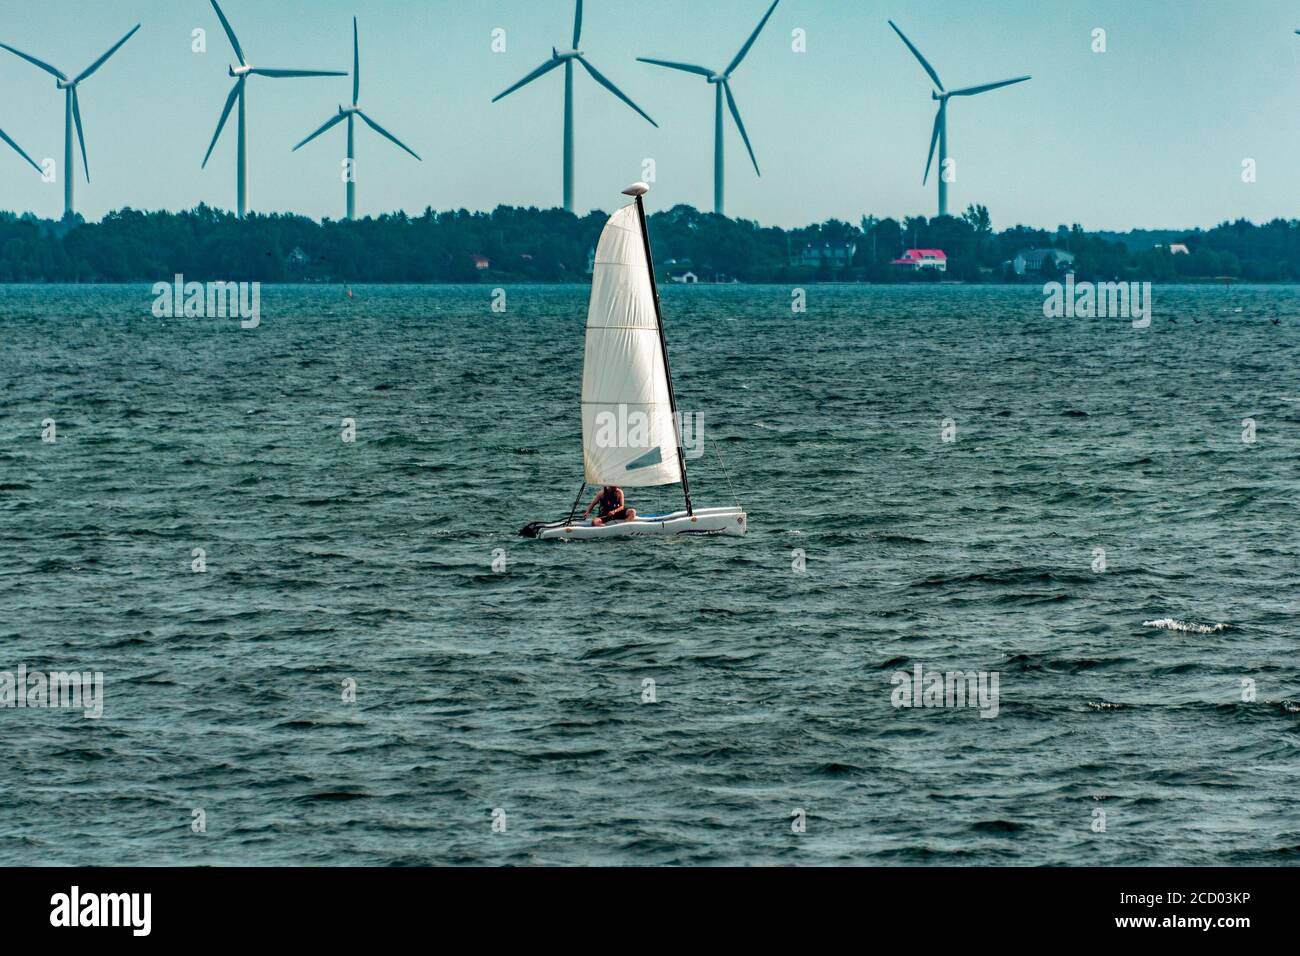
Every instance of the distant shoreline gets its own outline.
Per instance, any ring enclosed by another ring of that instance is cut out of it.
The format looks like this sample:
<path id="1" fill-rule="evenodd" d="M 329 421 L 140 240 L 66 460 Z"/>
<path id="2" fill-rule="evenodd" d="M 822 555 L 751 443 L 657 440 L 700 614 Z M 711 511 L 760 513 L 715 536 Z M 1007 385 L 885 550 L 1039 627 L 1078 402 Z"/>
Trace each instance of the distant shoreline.
<path id="1" fill-rule="evenodd" d="M 561 210 L 501 206 L 489 213 L 428 209 L 416 218 L 401 213 L 354 221 L 315 220 L 286 213 L 243 217 L 202 205 L 181 213 L 118 210 L 94 224 L 77 219 L 55 222 L 0 212 L 0 283 L 92 284 L 167 281 L 288 283 L 355 284 L 585 284 L 605 218 L 599 211 L 579 217 Z M 772 227 L 678 205 L 648 217 L 659 285 L 740 283 L 797 286 L 821 284 L 1043 284 L 1073 273 L 1078 281 L 1176 283 L 1300 283 L 1300 220 L 1225 223 L 1211 230 L 1090 232 L 1077 224 L 1052 231 L 1019 226 L 996 231 L 989 209 L 974 204 L 959 216 L 880 218 L 865 214 L 857 224 L 834 219 L 795 229 Z"/>

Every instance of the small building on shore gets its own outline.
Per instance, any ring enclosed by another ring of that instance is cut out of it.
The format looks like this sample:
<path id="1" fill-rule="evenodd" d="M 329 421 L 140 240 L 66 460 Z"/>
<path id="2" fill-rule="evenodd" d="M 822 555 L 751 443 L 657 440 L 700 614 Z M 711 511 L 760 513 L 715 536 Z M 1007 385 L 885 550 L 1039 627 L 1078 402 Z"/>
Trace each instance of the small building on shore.
<path id="1" fill-rule="evenodd" d="M 942 249 L 908 249 L 902 257 L 891 261 L 891 265 L 895 268 L 906 271 L 919 272 L 923 270 L 933 270 L 937 272 L 946 272 L 947 266 L 947 255 Z"/>
<path id="2" fill-rule="evenodd" d="M 790 266 L 818 269 L 825 267 L 833 271 L 839 271 L 850 266 L 856 253 L 856 244 L 852 242 L 823 242 L 819 243 L 807 243 L 799 250 L 793 253 L 790 258 Z"/>
<path id="3" fill-rule="evenodd" d="M 1041 274 L 1045 268 L 1057 272 L 1068 271 L 1073 268 L 1075 257 L 1072 253 L 1053 248 L 1023 249 L 1009 264 L 1010 270 L 1018 276 Z"/>

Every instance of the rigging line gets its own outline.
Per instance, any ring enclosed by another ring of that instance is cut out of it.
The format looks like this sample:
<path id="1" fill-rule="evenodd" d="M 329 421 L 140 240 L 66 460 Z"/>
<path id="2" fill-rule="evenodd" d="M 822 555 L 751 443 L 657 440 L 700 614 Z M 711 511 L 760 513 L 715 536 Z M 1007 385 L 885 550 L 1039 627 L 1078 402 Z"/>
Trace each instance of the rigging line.
<path id="1" fill-rule="evenodd" d="M 742 507 L 726 466 L 724 461 L 717 447 L 717 441 L 709 443 L 713 446 L 714 452 L 721 467 L 729 487 L 733 495 L 733 499 L 738 507 Z"/>

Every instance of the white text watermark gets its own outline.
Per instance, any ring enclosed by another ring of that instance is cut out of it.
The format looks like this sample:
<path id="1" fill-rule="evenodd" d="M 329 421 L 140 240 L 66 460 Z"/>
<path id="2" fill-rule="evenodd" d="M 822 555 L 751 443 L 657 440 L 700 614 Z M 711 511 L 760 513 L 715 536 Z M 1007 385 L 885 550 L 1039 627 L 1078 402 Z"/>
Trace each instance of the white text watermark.
<path id="1" fill-rule="evenodd" d="M 0 708 L 15 708 L 82 709 L 85 718 L 97 719 L 103 716 L 103 694 L 104 676 L 102 672 L 28 671 L 25 664 L 19 666 L 16 672 L 0 671 Z"/>
<path id="2" fill-rule="evenodd" d="M 260 323 L 260 282 L 185 282 L 183 275 L 177 274 L 172 283 L 158 282 L 153 287 L 152 292 L 155 298 L 151 311 L 156 318 L 239 318 L 241 327 L 245 329 L 257 328 Z"/>
<path id="3" fill-rule="evenodd" d="M 895 708 L 979 708 L 981 718 L 995 718 L 999 711 L 999 672 L 969 671 L 925 671 L 919 662 L 914 665 L 912 674 L 898 670 L 889 681 L 896 686 L 891 693 L 891 702 Z"/>
<path id="4" fill-rule="evenodd" d="M 1043 313 L 1046 318 L 1131 318 L 1133 328 L 1147 328 L 1151 322 L 1152 295 L 1150 282 L 1076 282 L 1073 273 L 1067 273 L 1064 283 L 1054 281 L 1046 283 L 1043 288 L 1044 298 Z"/>

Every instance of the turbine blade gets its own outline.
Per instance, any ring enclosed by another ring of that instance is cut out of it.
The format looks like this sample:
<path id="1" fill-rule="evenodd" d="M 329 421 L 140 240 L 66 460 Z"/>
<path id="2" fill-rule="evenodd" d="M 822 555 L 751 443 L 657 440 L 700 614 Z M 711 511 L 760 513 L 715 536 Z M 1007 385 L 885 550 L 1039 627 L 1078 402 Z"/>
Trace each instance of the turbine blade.
<path id="1" fill-rule="evenodd" d="M 658 129 L 658 124 L 647 114 L 583 57 L 577 57 L 580 63 L 594 79 Z"/>
<path id="2" fill-rule="evenodd" d="M 560 65 L 563 61 L 559 59 L 552 58 L 520 80 L 492 99 L 493 104 Z"/>
<path id="3" fill-rule="evenodd" d="M 249 71 L 249 75 L 263 76 L 273 78 L 327 77 L 347 76 L 347 72 L 333 71 L 269 69 L 256 68 Z"/>
<path id="4" fill-rule="evenodd" d="M 583 0 L 577 0 L 576 5 L 575 19 L 572 48 L 577 51 L 580 42 L 583 23 Z"/>
<path id="5" fill-rule="evenodd" d="M 894 30 L 917 59 L 942 93 L 945 89 L 936 71 L 912 43 L 892 20 L 888 23 Z"/>
<path id="6" fill-rule="evenodd" d="M 0 47 L 29 62 L 57 78 L 66 82 L 68 78 L 64 73 L 51 65 L 6 44 L 0 43 Z"/>
<path id="7" fill-rule="evenodd" d="M 725 93 L 728 105 L 731 113 L 748 151 L 756 172 L 761 178 L 761 172 L 757 163 L 756 158 L 733 96 L 728 83 L 723 82 L 722 86 Z"/>
<path id="8" fill-rule="evenodd" d="M 933 160 L 939 136 L 941 122 L 946 108 L 946 100 L 941 104 L 936 114 L 935 121 L 933 126 L 932 137 L 927 156 L 927 162 L 925 174 L 923 178 L 923 185 L 928 184 L 928 176 Z"/>
<path id="9" fill-rule="evenodd" d="M 1020 77 L 993 83 L 966 88 L 951 92 L 950 96 L 970 96 L 1007 86 L 1020 83 L 1031 79 L 1030 75 Z"/>
<path id="10" fill-rule="evenodd" d="M 775 0 L 747 41 L 723 73 L 728 78 L 740 64 L 751 48 L 781 0 Z"/>
<path id="11" fill-rule="evenodd" d="M 642 57 L 638 57 L 637 61 L 708 77 L 712 77 L 715 74 L 709 69 L 699 66 L 676 62 Z"/>
<path id="12" fill-rule="evenodd" d="M 247 65 L 247 61 L 236 36 L 229 22 L 221 9 L 215 0 L 211 0 L 213 6 L 224 30 L 241 65 Z"/>
<path id="13" fill-rule="evenodd" d="M 356 16 L 353 18 L 354 34 L 354 59 L 353 82 L 353 93 L 352 106 L 358 105 L 360 84 L 359 77 L 359 42 L 357 22 Z"/>
<path id="14" fill-rule="evenodd" d="M 243 81 L 242 78 L 235 82 L 225 104 L 215 133 L 201 167 L 205 168 L 237 98 Z"/>
<path id="15" fill-rule="evenodd" d="M 74 87 L 71 92 L 72 109 L 75 125 L 83 160 L 83 172 L 89 184 L 90 180 L 82 121 L 79 109 L 79 98 Z M 65 175 L 71 175 L 71 171 L 65 171 Z"/>
<path id="16" fill-rule="evenodd" d="M 292 148 L 292 151 L 296 151 L 334 126 L 346 119 L 346 114 L 337 114 Z"/>
<path id="17" fill-rule="evenodd" d="M 363 112 L 357 112 L 362 120 L 376 132 L 383 136 L 408 153 L 418 160 L 422 161 L 421 157 L 398 139 L 371 119 Z"/>
<path id="18" fill-rule="evenodd" d="M 122 46 L 140 29 L 141 25 L 137 24 L 134 28 L 90 66 L 74 79 L 72 83 L 79 83 L 86 79 L 94 73 Z"/>
<path id="19" fill-rule="evenodd" d="M 0 128 L 0 138 L 5 142 L 40 173 L 44 172 L 38 164 L 11 138 Z"/>

